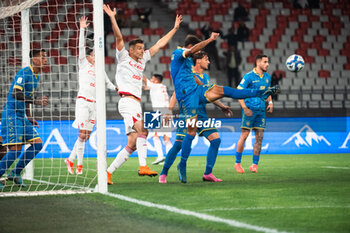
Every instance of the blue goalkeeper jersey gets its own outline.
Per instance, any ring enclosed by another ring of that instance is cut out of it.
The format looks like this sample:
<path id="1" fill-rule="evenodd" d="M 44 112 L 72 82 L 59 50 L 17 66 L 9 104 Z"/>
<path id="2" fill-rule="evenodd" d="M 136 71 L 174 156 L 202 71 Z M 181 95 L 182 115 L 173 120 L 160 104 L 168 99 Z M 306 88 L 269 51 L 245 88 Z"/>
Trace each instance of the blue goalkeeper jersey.
<path id="1" fill-rule="evenodd" d="M 192 67 L 193 69 L 193 62 L 191 57 L 187 58 L 184 56 L 185 48 L 179 48 L 174 51 L 172 55 L 171 62 L 171 68 L 170 68 L 175 90 L 177 100 L 181 100 L 186 96 L 190 94 L 196 89 L 198 85 L 197 85 L 193 76 Z"/>
<path id="2" fill-rule="evenodd" d="M 256 72 L 255 68 L 250 72 L 245 74 L 242 79 L 238 87 L 238 89 L 247 89 L 266 90 L 271 84 L 271 76 L 267 73 L 265 72 L 262 77 Z M 252 98 L 248 98 L 244 100 L 246 105 L 249 109 L 254 110 L 265 111 L 265 101 L 259 97 L 254 97 Z"/>
<path id="3" fill-rule="evenodd" d="M 23 117 L 25 116 L 26 105 L 24 101 L 20 101 L 15 99 L 12 94 L 13 94 L 13 89 L 15 88 L 21 90 L 26 98 L 30 98 L 33 99 L 34 97 L 34 91 L 36 90 L 39 79 L 39 76 L 35 74 L 34 73 L 31 66 L 30 66 L 22 68 L 20 71 L 18 71 L 11 85 L 6 104 L 5 103 L 4 112 L 6 114 L 15 114 L 16 116 Z"/>

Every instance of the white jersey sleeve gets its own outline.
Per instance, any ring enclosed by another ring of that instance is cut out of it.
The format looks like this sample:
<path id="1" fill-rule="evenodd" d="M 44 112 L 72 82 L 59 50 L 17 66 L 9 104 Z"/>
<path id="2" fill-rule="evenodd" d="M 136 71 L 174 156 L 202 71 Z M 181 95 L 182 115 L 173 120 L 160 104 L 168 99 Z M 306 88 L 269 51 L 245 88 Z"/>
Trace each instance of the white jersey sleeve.
<path id="1" fill-rule="evenodd" d="M 80 62 L 84 59 L 86 59 L 85 44 L 85 30 L 84 28 L 80 28 L 79 37 L 79 62 Z"/>

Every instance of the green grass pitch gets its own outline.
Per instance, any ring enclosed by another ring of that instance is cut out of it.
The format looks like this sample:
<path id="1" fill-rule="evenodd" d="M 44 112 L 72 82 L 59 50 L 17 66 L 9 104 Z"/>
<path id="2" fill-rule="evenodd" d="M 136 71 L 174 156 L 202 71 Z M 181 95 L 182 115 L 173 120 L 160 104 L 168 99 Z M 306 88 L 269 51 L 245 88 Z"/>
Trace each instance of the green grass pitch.
<path id="1" fill-rule="evenodd" d="M 234 156 L 219 156 L 213 172 L 219 178 L 223 179 L 223 183 L 210 183 L 201 181 L 205 166 L 205 157 L 190 157 L 188 163 L 188 184 L 181 184 L 178 180 L 176 168 L 179 158 L 175 162 L 168 175 L 168 184 L 158 184 L 158 178 L 142 177 L 137 176 L 138 158 L 131 158 L 118 170 L 113 175 L 114 185 L 108 187 L 110 192 L 141 200 L 217 217 L 221 219 L 232 220 L 281 232 L 350 232 L 350 154 L 327 154 L 323 155 L 262 155 L 257 174 L 250 173 L 248 168 L 251 163 L 251 156 L 243 156 L 242 166 L 246 169 L 246 174 L 238 174 L 233 170 Z M 137 204 L 100 194 L 61 195 L 36 197 L 0 197 L 0 232 L 108 232 L 251 232 L 257 232 L 243 227 L 235 227 L 222 223 L 210 221 Z M 84 173 L 85 179 L 67 174 L 66 168 L 58 166 L 64 161 L 56 160 L 35 162 L 36 174 L 42 174 L 44 179 L 51 175 L 51 182 L 55 182 L 60 174 L 60 183 L 68 182 L 83 185 L 92 182 L 92 188 L 96 181 L 94 172 Z M 86 159 L 84 167 L 94 168 L 96 161 L 92 159 Z M 30 189 L 42 190 L 51 185 L 33 185 Z M 56 169 L 43 169 L 40 165 L 48 166 L 50 162 Z M 4 192 L 15 191 L 17 187 L 7 186 Z M 162 166 L 150 166 L 160 173 Z M 148 158 L 149 165 L 155 158 Z M 108 158 L 108 164 L 112 163 L 112 158 Z"/>

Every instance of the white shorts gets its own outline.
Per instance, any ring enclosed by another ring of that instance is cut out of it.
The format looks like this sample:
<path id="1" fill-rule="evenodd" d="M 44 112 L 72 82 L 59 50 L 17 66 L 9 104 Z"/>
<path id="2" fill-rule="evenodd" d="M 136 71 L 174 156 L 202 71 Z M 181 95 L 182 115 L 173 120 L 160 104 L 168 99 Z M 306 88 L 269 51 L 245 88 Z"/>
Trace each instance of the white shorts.
<path id="1" fill-rule="evenodd" d="M 72 125 L 75 128 L 79 128 L 79 130 L 85 130 L 92 131 L 94 127 L 95 123 L 96 115 L 96 103 L 86 101 L 86 100 L 79 98 L 76 102 L 75 113 L 76 117 L 75 120 Z"/>
<path id="2" fill-rule="evenodd" d="M 129 133 L 136 132 L 133 128 L 135 122 L 141 120 L 142 120 L 142 110 L 140 102 L 128 97 L 122 97 L 119 101 L 118 106 L 118 110 L 119 112 L 122 116 L 124 120 L 126 134 L 128 135 Z"/>

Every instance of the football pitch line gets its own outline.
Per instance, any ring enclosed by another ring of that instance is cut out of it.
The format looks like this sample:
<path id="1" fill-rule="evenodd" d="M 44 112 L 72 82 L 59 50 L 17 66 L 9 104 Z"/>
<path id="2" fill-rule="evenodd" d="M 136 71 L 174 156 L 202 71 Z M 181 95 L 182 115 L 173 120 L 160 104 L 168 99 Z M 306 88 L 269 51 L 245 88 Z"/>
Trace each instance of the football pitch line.
<path id="1" fill-rule="evenodd" d="M 251 230 L 259 232 L 272 233 L 288 233 L 283 231 L 278 231 L 278 230 L 245 223 L 230 219 L 226 219 L 206 214 L 200 213 L 193 211 L 182 209 L 176 207 L 149 202 L 140 200 L 122 195 L 108 192 L 103 194 L 104 195 L 118 199 L 147 207 L 161 209 L 173 213 L 195 217 L 203 220 L 208 221 L 226 224 L 233 227 Z M 58 186 L 62 186 L 74 188 L 84 188 L 85 190 L 88 189 L 81 186 L 73 185 L 59 184 L 41 180 L 33 179 L 31 180 L 42 183 L 54 185 Z M 87 190 L 94 191 L 91 188 Z M 60 194 L 59 192 L 55 194 Z"/>
<path id="2" fill-rule="evenodd" d="M 227 219 L 222 218 L 206 214 L 204 214 L 188 210 L 182 209 L 180 209 L 176 207 L 166 205 L 151 203 L 153 202 L 144 201 L 133 198 L 118 194 L 112 193 L 107 193 L 103 195 L 105 195 L 129 202 L 148 207 L 161 209 L 173 213 L 190 216 L 198 218 L 207 221 L 217 222 L 220 223 L 224 223 L 230 226 L 249 230 L 253 230 L 258 232 L 275 233 L 280 233 L 282 232 L 275 229 L 274 229 L 253 225 L 241 222 L 235 220 Z"/>
<path id="3" fill-rule="evenodd" d="M 283 209 L 308 209 L 327 208 L 331 208 L 338 209 L 336 208 L 345 209 L 350 208 L 350 206 L 298 206 L 293 207 L 293 206 L 291 207 L 256 207 L 238 208 L 222 208 L 204 209 L 200 211 L 202 212 L 206 212 L 225 211 L 233 211 L 238 210 L 236 211 L 253 210 L 266 210 Z"/>
<path id="4" fill-rule="evenodd" d="M 326 166 L 321 167 L 323 168 L 336 169 L 340 169 L 349 170 L 350 168 L 348 167 L 340 167 Z"/>

